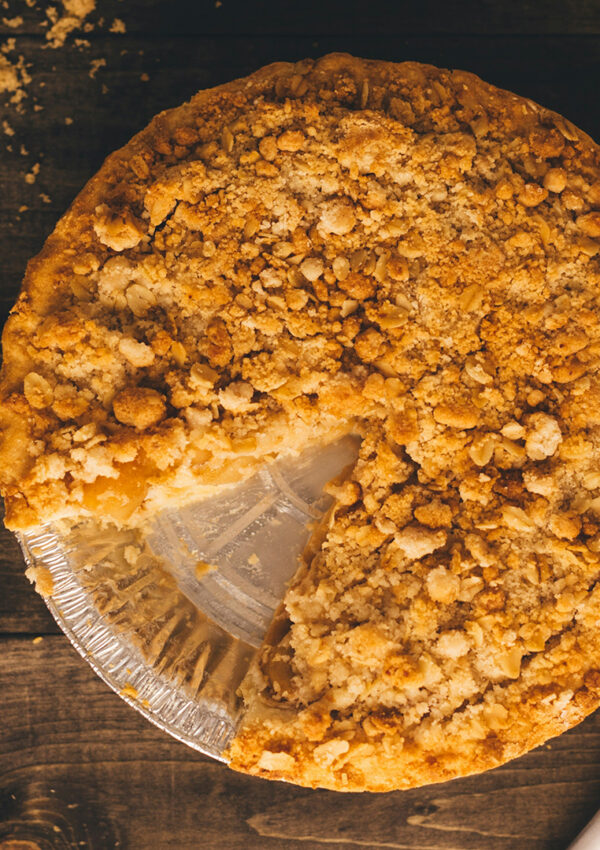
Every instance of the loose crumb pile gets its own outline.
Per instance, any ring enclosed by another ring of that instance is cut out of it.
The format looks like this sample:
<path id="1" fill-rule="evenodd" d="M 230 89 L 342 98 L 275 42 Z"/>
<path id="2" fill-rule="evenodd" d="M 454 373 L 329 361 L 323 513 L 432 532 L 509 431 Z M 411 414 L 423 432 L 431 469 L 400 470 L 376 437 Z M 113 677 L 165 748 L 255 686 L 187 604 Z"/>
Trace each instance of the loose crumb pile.
<path id="1" fill-rule="evenodd" d="M 17 111 L 22 111 L 22 101 L 27 97 L 26 88 L 32 79 L 26 67 L 24 55 L 20 55 L 13 59 L 9 59 L 7 55 L 15 50 L 16 39 L 10 39 L 0 49 L 0 93 L 6 93 L 10 96 L 7 101 L 17 107 Z"/>
<path id="2" fill-rule="evenodd" d="M 106 59 L 102 58 L 92 60 L 90 67 L 89 76 L 93 79 L 96 75 L 99 69 L 106 66 Z"/>
<path id="3" fill-rule="evenodd" d="M 104 25 L 104 18 L 92 23 L 88 18 L 96 9 L 96 0 L 62 0 L 62 7 L 43 5 L 44 17 L 39 20 L 38 25 L 47 29 L 45 35 L 46 47 L 53 49 L 63 48 L 72 34 L 79 30 L 87 34 L 96 28 Z M 0 48 L 0 93 L 7 92 L 11 94 L 10 103 L 20 105 L 27 94 L 27 86 L 32 82 L 32 78 L 26 67 L 24 56 L 12 56 L 16 51 L 16 38 L 8 38 Z M 126 31 L 126 26 L 122 19 L 116 17 L 108 28 L 111 33 L 123 35 Z M 25 24 L 23 17 L 19 15 L 12 17 L 2 17 L 5 26 L 17 29 Z M 106 65 L 106 60 L 101 58 L 92 61 L 90 76 L 94 77 L 98 68 Z M 89 40 L 82 38 L 74 38 L 73 43 L 78 49 L 87 49 L 91 46 Z M 38 8 L 35 0 L 27 0 L 28 8 Z"/>
<path id="4" fill-rule="evenodd" d="M 21 15 L 11 18 L 2 17 L 2 21 L 4 25 L 10 28 L 17 28 L 23 25 L 24 21 Z"/>
<path id="5" fill-rule="evenodd" d="M 75 30 L 84 27 L 89 33 L 93 28 L 93 24 L 84 25 L 85 20 L 96 8 L 96 0 L 62 0 L 63 9 L 59 11 L 54 7 L 50 7 L 46 10 L 51 26 L 46 33 L 46 38 L 50 47 L 57 48 L 63 46 L 68 36 Z"/>
<path id="6" fill-rule="evenodd" d="M 64 0 L 58 5 L 37 4 L 35 0 L 27 0 L 27 6 L 32 9 L 39 9 L 41 16 L 37 24 L 45 30 L 46 49 L 66 49 L 72 36 L 72 43 L 78 50 L 85 51 L 91 47 L 89 40 L 75 36 L 79 32 L 88 33 L 96 28 L 104 26 L 104 19 L 89 20 L 90 15 L 97 11 L 96 0 Z M 44 109 L 30 89 L 34 81 L 32 64 L 26 62 L 24 55 L 18 53 L 17 37 L 10 37 L 0 47 L 0 95 L 6 106 L 12 110 L 14 116 L 23 115 L 28 107 L 35 113 Z M 25 21 L 22 15 L 2 17 L 3 25 L 15 30 L 24 25 Z M 89 78 L 95 79 L 99 70 L 106 66 L 106 59 L 101 57 L 90 60 Z M 33 186 L 40 169 L 40 163 L 36 162 L 23 176 L 25 183 Z M 116 17 L 108 29 L 111 33 L 122 34 L 126 32 L 125 22 Z M 15 134 L 15 130 L 8 120 L 4 120 L 2 126 L 5 135 L 12 138 Z M 9 153 L 15 150 L 11 141 L 4 146 Z M 102 83 L 102 92 L 106 93 L 109 89 Z M 72 124 L 72 119 L 67 117 L 65 124 Z M 3 6 L 8 9 L 10 5 L 6 1 Z M 29 155 L 21 149 L 21 156 Z M 48 195 L 41 195 L 43 202 Z"/>

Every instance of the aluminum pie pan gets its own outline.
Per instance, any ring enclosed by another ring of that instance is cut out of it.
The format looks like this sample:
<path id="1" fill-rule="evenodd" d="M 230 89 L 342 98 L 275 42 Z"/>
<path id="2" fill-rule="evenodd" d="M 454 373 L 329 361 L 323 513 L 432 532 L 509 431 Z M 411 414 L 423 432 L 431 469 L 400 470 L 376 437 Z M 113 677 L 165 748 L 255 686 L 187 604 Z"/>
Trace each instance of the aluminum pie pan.
<path id="1" fill-rule="evenodd" d="M 313 447 L 292 458 L 263 467 L 254 477 L 210 499 L 158 514 L 143 530 L 119 530 L 88 519 L 71 526 L 59 523 L 17 534 L 30 575 L 42 591 L 50 612 L 73 646 L 105 683 L 147 719 L 179 741 L 222 762 L 244 710 L 237 692 L 298 564 L 298 560 L 310 536 L 311 525 L 322 516 L 330 501 L 322 486 L 356 458 L 357 442 L 350 435 L 325 447 Z"/>

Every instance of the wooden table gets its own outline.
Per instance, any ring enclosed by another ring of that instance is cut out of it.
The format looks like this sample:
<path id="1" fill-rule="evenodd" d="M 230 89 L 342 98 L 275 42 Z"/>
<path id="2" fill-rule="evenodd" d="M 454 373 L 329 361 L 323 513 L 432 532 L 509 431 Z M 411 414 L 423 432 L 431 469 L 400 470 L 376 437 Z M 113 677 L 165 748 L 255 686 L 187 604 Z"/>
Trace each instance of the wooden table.
<path id="1" fill-rule="evenodd" d="M 600 804 L 600 715 L 592 716 L 578 728 L 510 765 L 484 775 L 415 791 L 356 796 L 306 790 L 238 775 L 166 736 L 139 716 L 105 686 L 63 637 L 23 575 L 23 561 L 13 536 L 2 531 L 0 561 L 0 850 L 74 850 L 78 848 L 142 850 L 214 848 L 304 850 L 383 848 L 425 850 L 563 850 Z M 0 138 L 0 317 L 3 321 L 17 293 L 27 259 L 38 251 L 57 218 L 110 151 L 123 143 L 158 110 L 178 104 L 198 89 L 241 76 L 274 59 L 297 59 L 336 50 L 392 60 L 413 59 L 472 70 L 493 83 L 517 91 L 561 112 L 600 139 L 600 4 L 594 0 L 497 3 L 492 0 L 390 2 L 338 0 L 286 4 L 283 0 L 188 0 L 99 0 L 87 20 L 95 25 L 89 34 L 77 28 L 62 47 L 47 47 L 44 26 L 46 3 L 29 0 L 2 0 L 0 11 L 8 47 L 4 54 L 13 66 L 21 55 L 31 79 L 24 84 L 25 100 L 5 107 Z M 126 34 L 111 31 L 115 17 L 125 22 Z"/>

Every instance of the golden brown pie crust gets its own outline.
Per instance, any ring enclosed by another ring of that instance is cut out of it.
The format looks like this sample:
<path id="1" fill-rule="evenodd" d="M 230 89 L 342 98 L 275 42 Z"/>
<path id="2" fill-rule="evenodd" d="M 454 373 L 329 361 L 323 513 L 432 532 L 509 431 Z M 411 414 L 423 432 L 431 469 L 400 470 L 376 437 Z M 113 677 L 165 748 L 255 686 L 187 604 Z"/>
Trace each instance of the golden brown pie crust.
<path id="1" fill-rule="evenodd" d="M 283 608 L 244 686 L 248 714 L 229 752 L 232 767 L 259 775 L 343 790 L 387 790 L 449 779 L 498 765 L 577 723 L 600 702 L 598 614 L 600 475 L 599 281 L 600 175 L 598 147 L 564 118 L 472 76 L 413 63 L 393 64 L 334 54 L 318 60 L 268 66 L 247 78 L 199 94 L 182 107 L 163 113 L 107 162 L 81 193 L 27 271 L 23 290 L 5 330 L 0 413 L 0 474 L 9 528 L 21 529 L 54 519 L 94 516 L 133 526 L 166 505 L 180 503 L 250 475 L 259 463 L 351 430 L 362 437 L 359 460 L 346 478 L 330 486 L 335 506 L 284 601 Z"/>

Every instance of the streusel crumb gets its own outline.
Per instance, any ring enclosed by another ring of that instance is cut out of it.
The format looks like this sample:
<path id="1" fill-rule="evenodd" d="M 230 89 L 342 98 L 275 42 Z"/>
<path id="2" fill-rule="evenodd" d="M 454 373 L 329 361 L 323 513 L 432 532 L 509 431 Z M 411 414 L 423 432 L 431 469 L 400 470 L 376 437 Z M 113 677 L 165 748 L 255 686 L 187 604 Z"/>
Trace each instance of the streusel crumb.
<path id="1" fill-rule="evenodd" d="M 466 74 L 410 63 L 397 65 L 332 54 L 319 60 L 270 66 L 245 79 L 197 95 L 189 104 L 163 114 L 102 166 L 29 267 L 24 288 L 4 333 L 0 466 L 9 528 L 28 528 L 41 522 L 92 516 L 136 526 L 162 507 L 184 503 L 241 480 L 275 457 L 352 431 L 362 438 L 354 469 L 329 488 L 335 500 L 245 683 L 246 716 L 229 752 L 232 767 L 263 776 L 342 790 L 386 790 L 438 781 L 496 766 L 577 723 L 600 703 L 600 632 L 599 322 L 600 172 L 597 145 L 560 116 Z"/>

